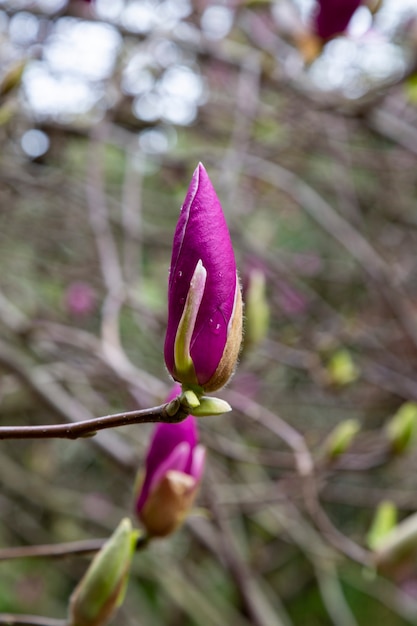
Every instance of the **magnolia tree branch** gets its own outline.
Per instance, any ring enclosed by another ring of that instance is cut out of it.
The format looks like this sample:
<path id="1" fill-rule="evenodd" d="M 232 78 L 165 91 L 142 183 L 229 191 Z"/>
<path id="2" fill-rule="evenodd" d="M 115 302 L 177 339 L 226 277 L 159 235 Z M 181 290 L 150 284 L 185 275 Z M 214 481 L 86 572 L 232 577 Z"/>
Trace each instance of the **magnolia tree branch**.
<path id="1" fill-rule="evenodd" d="M 166 409 L 172 406 L 172 403 L 167 403 L 156 407 L 109 415 L 71 423 L 47 425 L 23 426 L 8 426 L 0 427 L 0 440 L 7 439 L 41 439 L 52 438 L 75 439 L 94 436 L 100 430 L 135 424 L 144 423 L 166 422 L 175 423 L 182 421 L 187 417 L 188 413 L 179 403 L 177 410 L 172 414 Z"/>
<path id="2" fill-rule="evenodd" d="M 94 553 L 100 550 L 106 542 L 108 538 L 98 538 L 53 544 L 49 544 L 29 546 L 20 546 L 0 549 L 0 561 L 13 560 L 24 558 L 55 558 L 64 557 L 70 555 L 82 555 Z M 137 551 L 145 547 L 149 541 L 149 536 L 142 534 L 137 538 L 136 547 Z"/>
<path id="3" fill-rule="evenodd" d="M 12 346 L 0 340 L 0 365 L 13 373 L 39 400 L 44 406 L 51 410 L 69 423 L 79 424 L 80 420 L 87 421 L 94 419 L 94 415 L 80 402 L 66 391 L 64 387 L 54 380 L 52 376 L 36 367 L 29 367 L 21 353 Z M 115 438 L 114 433 L 105 433 L 98 439 L 94 440 L 101 450 L 121 467 L 131 470 L 133 460 L 131 447 L 120 438 Z"/>
<path id="4" fill-rule="evenodd" d="M 67 626 L 67 620 L 56 619 L 34 615 L 0 613 L 0 624 L 4 624 L 8 626 Z"/>

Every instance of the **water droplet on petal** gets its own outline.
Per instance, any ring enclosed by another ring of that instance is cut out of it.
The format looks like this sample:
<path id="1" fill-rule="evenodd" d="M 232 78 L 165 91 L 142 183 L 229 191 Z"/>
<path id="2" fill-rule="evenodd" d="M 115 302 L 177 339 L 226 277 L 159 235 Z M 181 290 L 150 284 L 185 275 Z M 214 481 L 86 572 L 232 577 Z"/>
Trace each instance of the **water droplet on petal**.
<path id="1" fill-rule="evenodd" d="M 213 334 L 218 335 L 220 332 L 221 326 L 222 325 L 211 318 L 209 320 L 209 326 L 210 330 Z"/>

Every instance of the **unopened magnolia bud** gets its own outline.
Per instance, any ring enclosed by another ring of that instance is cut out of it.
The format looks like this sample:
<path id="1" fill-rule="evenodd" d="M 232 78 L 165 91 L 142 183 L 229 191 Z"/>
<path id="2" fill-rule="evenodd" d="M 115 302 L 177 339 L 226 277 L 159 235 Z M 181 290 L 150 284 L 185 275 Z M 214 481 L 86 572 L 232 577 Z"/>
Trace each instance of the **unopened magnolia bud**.
<path id="1" fill-rule="evenodd" d="M 394 503 L 390 501 L 384 501 L 379 504 L 377 509 L 370 529 L 367 535 L 367 544 L 371 550 L 377 550 L 383 543 L 386 537 L 392 530 L 395 526 L 397 522 L 397 509 Z"/>
<path id="2" fill-rule="evenodd" d="M 317 35 L 325 41 L 337 35 L 343 34 L 346 30 L 353 15 L 360 5 L 362 0 L 317 0 L 317 9 L 314 14 L 313 27 Z"/>
<path id="3" fill-rule="evenodd" d="M 147 454 L 145 472 L 139 488 L 135 486 L 136 512 L 150 537 L 162 537 L 174 532 L 183 521 L 190 509 L 197 493 L 204 469 L 205 450 L 198 442 L 197 422 L 192 414 L 179 423 L 161 423 L 156 426 Z M 166 401 L 177 399 L 187 411 L 191 405 L 200 405 L 200 397 L 191 390 L 185 390 L 180 396 L 181 386 L 177 383 Z"/>
<path id="4" fill-rule="evenodd" d="M 242 302 L 234 255 L 229 233 L 219 200 L 203 165 L 199 164 L 194 173 L 177 225 L 174 237 L 168 289 L 168 321 L 164 352 L 166 365 L 174 379 L 184 385 L 199 387 L 205 391 L 215 391 L 226 384 L 235 369 L 242 338 Z"/>
<path id="5" fill-rule="evenodd" d="M 164 537 L 174 532 L 183 522 L 188 513 L 191 508 L 197 492 L 198 484 L 194 477 L 183 472 L 173 470 L 169 470 L 161 479 L 149 496 L 141 512 L 141 519 L 149 535 L 155 537 Z"/>
<path id="6" fill-rule="evenodd" d="M 132 557 L 135 551 L 136 544 L 139 532 L 132 530 L 130 519 L 124 518 L 113 534 L 94 558 L 86 573 L 72 594 L 70 601 L 68 626 L 105 626 L 112 616 L 114 612 L 121 604 L 124 598 Z"/>
<path id="7" fill-rule="evenodd" d="M 333 459 L 343 454 L 350 446 L 354 438 L 360 429 L 360 424 L 358 420 L 354 419 L 348 419 L 338 424 L 329 435 L 325 443 L 325 449 L 328 456 Z"/>
<path id="8" fill-rule="evenodd" d="M 413 402 L 406 402 L 400 407 L 388 423 L 386 427 L 386 433 L 394 451 L 397 453 L 403 453 L 414 441 L 417 434 L 417 404 Z"/>

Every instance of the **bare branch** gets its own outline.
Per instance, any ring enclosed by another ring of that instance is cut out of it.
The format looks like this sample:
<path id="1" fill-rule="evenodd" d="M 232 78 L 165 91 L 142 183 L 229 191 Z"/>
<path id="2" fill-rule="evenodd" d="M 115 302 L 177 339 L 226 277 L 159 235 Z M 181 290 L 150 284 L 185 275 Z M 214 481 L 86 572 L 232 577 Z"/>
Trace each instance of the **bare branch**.
<path id="1" fill-rule="evenodd" d="M 24 558 L 57 558 L 72 555 L 83 555 L 97 552 L 101 549 L 107 540 L 106 538 L 91 539 L 53 544 L 49 544 L 29 546 L 22 546 L 0 549 L 0 561 L 12 560 Z M 136 550 L 144 548 L 147 544 L 149 540 L 148 536 L 143 534 L 138 537 L 136 544 Z"/>
<path id="2" fill-rule="evenodd" d="M 4 613 L 0 613 L 0 624 L 4 624 L 8 626 L 67 626 L 67 620 L 63 620 L 39 616 L 33 615 L 21 614 L 23 615 Z"/>
<path id="3" fill-rule="evenodd" d="M 93 436 L 100 430 L 141 423 L 148 423 L 163 422 L 176 423 L 185 419 L 188 414 L 180 405 L 176 413 L 172 416 L 168 414 L 167 409 L 168 404 L 164 404 L 150 409 L 145 409 L 109 415 L 71 423 L 72 424 L 60 424 L 32 426 L 10 426 L 0 427 L 0 440 L 7 439 L 38 439 L 53 438 L 76 439 L 83 437 L 89 437 Z"/>

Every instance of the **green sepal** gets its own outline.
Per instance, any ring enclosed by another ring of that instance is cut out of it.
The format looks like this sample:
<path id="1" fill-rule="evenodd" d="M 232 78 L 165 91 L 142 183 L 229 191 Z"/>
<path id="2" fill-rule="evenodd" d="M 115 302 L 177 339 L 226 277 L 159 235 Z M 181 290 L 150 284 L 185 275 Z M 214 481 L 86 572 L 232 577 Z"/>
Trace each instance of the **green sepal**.
<path id="1" fill-rule="evenodd" d="M 196 417 L 202 417 L 220 415 L 231 411 L 232 407 L 225 401 L 221 399 L 207 396 L 201 396 L 199 406 L 193 409 L 193 415 Z"/>

